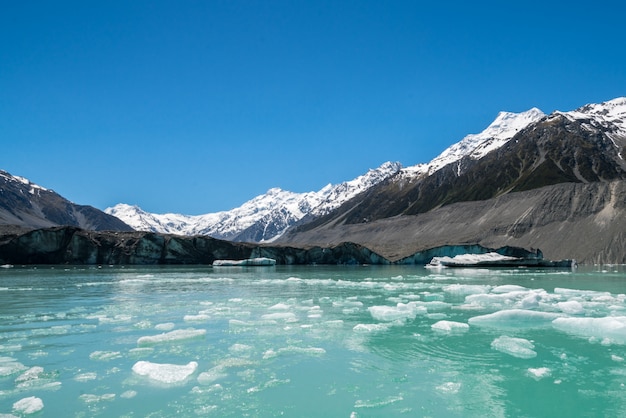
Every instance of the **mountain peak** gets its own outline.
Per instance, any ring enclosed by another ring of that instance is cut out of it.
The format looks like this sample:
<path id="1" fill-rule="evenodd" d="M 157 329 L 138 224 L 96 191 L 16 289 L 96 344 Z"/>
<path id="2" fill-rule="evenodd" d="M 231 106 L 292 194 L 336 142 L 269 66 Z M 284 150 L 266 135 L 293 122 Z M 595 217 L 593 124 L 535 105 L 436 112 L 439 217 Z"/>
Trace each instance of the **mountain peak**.
<path id="1" fill-rule="evenodd" d="M 484 130 L 477 134 L 470 134 L 466 136 L 459 142 L 446 149 L 426 166 L 422 167 L 418 170 L 412 170 L 418 173 L 432 173 L 447 165 L 455 162 L 466 156 L 478 159 L 495 149 L 499 148 L 521 130 L 546 116 L 542 111 L 537 108 L 532 108 L 524 112 L 518 113 L 501 111 L 490 125 Z"/>
<path id="2" fill-rule="evenodd" d="M 572 120 L 576 120 L 585 121 L 588 128 L 596 128 L 601 127 L 607 130 L 611 133 L 621 137 L 626 137 L 626 97 L 619 97 L 608 101 L 596 104 L 587 104 L 575 110 L 567 112 L 555 111 L 553 115 L 560 115 Z"/>

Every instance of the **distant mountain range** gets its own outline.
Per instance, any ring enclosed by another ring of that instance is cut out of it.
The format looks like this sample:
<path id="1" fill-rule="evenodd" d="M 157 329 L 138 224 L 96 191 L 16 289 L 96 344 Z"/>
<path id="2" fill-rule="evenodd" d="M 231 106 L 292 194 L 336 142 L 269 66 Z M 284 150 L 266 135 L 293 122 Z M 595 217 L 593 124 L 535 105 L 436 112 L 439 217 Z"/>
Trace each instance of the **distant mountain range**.
<path id="1" fill-rule="evenodd" d="M 466 136 L 463 140 L 447 149 L 430 163 L 404 168 L 400 163 L 387 162 L 357 178 L 337 185 L 328 185 L 317 192 L 295 193 L 275 188 L 245 203 L 240 207 L 227 211 L 195 216 L 176 214 L 155 214 L 146 212 L 137 206 L 119 204 L 104 211 L 109 214 L 117 217 L 137 230 L 188 235 L 209 235 L 213 237 L 234 241 L 261 242 L 272 242 L 284 234 L 290 227 L 307 222 L 328 214 L 349 200 L 398 173 L 407 178 L 413 178 L 429 174 L 468 155 L 478 158 L 501 146 L 521 129 L 545 116 L 540 110 L 534 108 L 526 112 L 520 113 L 501 112 L 490 126 L 481 133 Z"/>
<path id="2" fill-rule="evenodd" d="M 195 216 L 176 214 L 155 214 L 146 212 L 137 206 L 119 204 L 105 210 L 106 213 L 118 217 L 136 230 L 187 235 L 207 235 L 217 238 L 235 241 L 258 242 L 270 242 L 280 236 L 291 226 L 305 219 L 318 217 L 329 213 L 347 201 L 398 172 L 403 167 L 398 163 L 387 162 L 377 168 L 369 171 L 353 180 L 336 185 L 328 185 L 317 192 L 297 193 L 274 188 L 232 210 Z"/>
<path id="3" fill-rule="evenodd" d="M 622 97 L 566 112 L 556 111 L 548 115 L 535 108 L 521 113 L 501 112 L 482 133 L 468 135 L 428 163 L 407 167 L 388 162 L 350 181 L 325 187 L 317 192 L 295 193 L 275 188 L 233 210 L 196 216 L 148 213 L 135 206 L 120 204 L 101 212 L 92 207 L 76 205 L 48 190 L 5 172 L 0 173 L 0 223 L 33 228 L 56 225 L 74 225 L 85 229 L 138 230 L 181 235 L 206 235 L 227 240 L 300 246 L 328 246 L 350 241 L 365 246 L 392 260 L 406 257 L 414 252 L 441 245 L 476 243 L 489 246 L 515 245 L 527 248 L 539 247 L 551 258 L 577 258 L 589 262 L 626 262 L 626 98 Z"/>

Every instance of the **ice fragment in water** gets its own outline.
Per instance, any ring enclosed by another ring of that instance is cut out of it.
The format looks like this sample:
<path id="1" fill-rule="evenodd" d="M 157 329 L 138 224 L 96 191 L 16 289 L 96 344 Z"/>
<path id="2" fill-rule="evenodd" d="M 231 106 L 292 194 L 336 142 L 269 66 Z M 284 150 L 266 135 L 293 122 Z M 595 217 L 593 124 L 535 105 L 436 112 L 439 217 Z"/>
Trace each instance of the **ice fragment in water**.
<path id="1" fill-rule="evenodd" d="M 191 329 L 180 330 L 176 330 L 166 333 L 159 334 L 154 336 L 148 336 L 140 337 L 137 342 L 138 345 L 152 345 L 160 343 L 165 343 L 197 338 L 205 335 L 207 330 L 201 329 L 197 329 L 189 328 Z"/>
<path id="2" fill-rule="evenodd" d="M 395 307 L 391 306 L 373 306 L 368 308 L 368 310 L 374 319 L 382 321 L 391 321 L 413 319 L 419 314 L 427 314 L 427 309 L 422 306 L 417 306 L 416 302 L 410 302 L 406 304 L 402 303 L 398 303 Z"/>
<path id="3" fill-rule="evenodd" d="M 567 314 L 576 315 L 584 313 L 584 309 L 583 305 L 579 302 L 575 300 L 571 300 L 564 302 L 558 302 L 557 307 L 563 312 Z"/>
<path id="4" fill-rule="evenodd" d="M 559 330 L 579 336 L 589 338 L 593 337 L 607 340 L 607 342 L 611 342 L 619 344 L 626 344 L 626 316 L 620 316 L 618 317 L 588 318 L 556 318 L 552 323 L 555 328 Z"/>
<path id="5" fill-rule="evenodd" d="M 497 328 L 535 328 L 547 326 L 554 320 L 560 316 L 559 314 L 518 309 L 511 309 L 498 311 L 491 314 L 473 317 L 469 319 L 469 325 Z"/>
<path id="6" fill-rule="evenodd" d="M 534 345 L 531 341 L 521 338 L 517 338 L 506 336 L 502 336 L 497 338 L 491 343 L 491 347 L 496 350 L 509 355 L 520 358 L 527 359 L 533 358 L 537 356 L 537 354 L 534 350 Z"/>
<path id="7" fill-rule="evenodd" d="M 184 382 L 187 379 L 195 372 L 198 366 L 198 363 L 194 361 L 190 362 L 186 365 L 164 364 L 154 363 L 146 361 L 138 361 L 132 368 L 133 372 L 138 375 L 143 376 L 160 383 L 169 384 L 175 384 Z"/>
<path id="8" fill-rule="evenodd" d="M 441 320 L 430 326 L 433 330 L 451 333 L 457 333 L 466 332 L 469 328 L 469 324 L 463 323 L 453 321 Z"/>
<path id="9" fill-rule="evenodd" d="M 34 396 L 24 398 L 18 401 L 13 404 L 13 411 L 22 414 L 33 414 L 38 412 L 42 410 L 44 406 L 43 402 L 41 399 Z"/>
<path id="10" fill-rule="evenodd" d="M 551 375 L 551 371 L 549 368 L 545 367 L 541 367 L 539 368 L 528 368 L 527 372 L 529 376 L 535 379 L 535 380 L 539 380 L 543 378 L 548 377 Z"/>

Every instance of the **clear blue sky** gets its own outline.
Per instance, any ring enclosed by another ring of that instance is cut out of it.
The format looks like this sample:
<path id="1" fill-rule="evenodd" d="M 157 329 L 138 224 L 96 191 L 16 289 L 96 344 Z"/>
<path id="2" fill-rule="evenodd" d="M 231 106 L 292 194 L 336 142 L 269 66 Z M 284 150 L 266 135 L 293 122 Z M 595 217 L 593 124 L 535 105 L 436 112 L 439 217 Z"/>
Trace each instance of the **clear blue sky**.
<path id="1" fill-rule="evenodd" d="M 527 1 L 523 2 L 415 1 L 234 1 L 4 1 L 0 13 L 0 168 L 54 190 L 70 200 L 104 209 L 117 203 L 136 204 L 149 212 L 199 214 L 231 209 L 275 186 L 297 192 L 318 190 L 327 184 L 349 180 L 389 160 L 408 166 L 428 161 L 467 134 L 481 132 L 501 110 L 520 112 L 536 106 L 548 113 L 626 95 L 626 7 L 623 2 Z"/>

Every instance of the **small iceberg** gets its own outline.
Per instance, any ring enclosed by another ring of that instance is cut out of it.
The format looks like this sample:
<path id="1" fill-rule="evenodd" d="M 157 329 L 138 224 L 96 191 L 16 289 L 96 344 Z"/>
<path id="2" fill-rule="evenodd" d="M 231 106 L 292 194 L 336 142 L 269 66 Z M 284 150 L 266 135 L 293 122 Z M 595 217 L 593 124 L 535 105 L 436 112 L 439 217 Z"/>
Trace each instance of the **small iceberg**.
<path id="1" fill-rule="evenodd" d="M 480 254 L 462 254 L 451 257 L 447 256 L 435 257 L 425 266 L 431 268 L 452 267 L 546 267 L 565 267 L 572 268 L 576 266 L 575 260 L 567 260 L 553 261 L 543 259 L 543 254 L 539 251 L 531 256 L 518 257 L 503 255 L 496 252 L 492 252 Z"/>
<path id="2" fill-rule="evenodd" d="M 269 258 L 261 257 L 259 258 L 254 258 L 239 260 L 226 260 L 228 259 L 220 260 L 216 260 L 211 264 L 214 266 L 272 266 L 276 265 L 276 260 Z"/>

